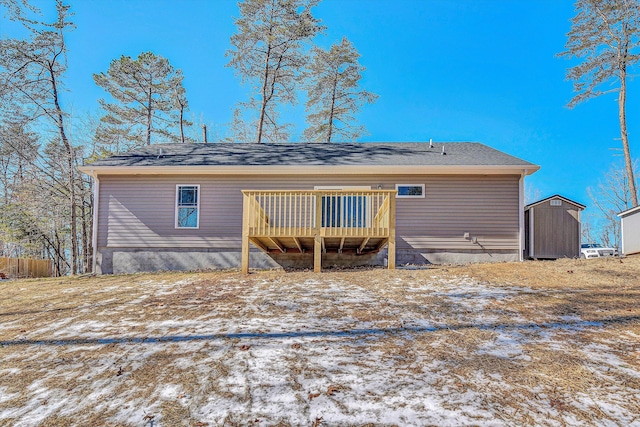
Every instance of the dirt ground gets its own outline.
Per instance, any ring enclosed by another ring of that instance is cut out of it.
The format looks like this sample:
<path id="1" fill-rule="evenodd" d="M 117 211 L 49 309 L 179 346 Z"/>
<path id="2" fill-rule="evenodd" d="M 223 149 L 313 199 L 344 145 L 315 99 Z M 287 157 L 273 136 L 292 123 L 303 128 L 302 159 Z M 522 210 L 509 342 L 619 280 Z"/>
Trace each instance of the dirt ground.
<path id="1" fill-rule="evenodd" d="M 350 425 L 585 425 L 640 426 L 640 257 L 485 264 L 421 268 L 336 270 L 315 274 L 311 272 L 258 271 L 245 276 L 236 271 L 150 274 L 5 281 L 0 283 L 0 425 L 36 426 L 102 425 L 123 426 Z"/>

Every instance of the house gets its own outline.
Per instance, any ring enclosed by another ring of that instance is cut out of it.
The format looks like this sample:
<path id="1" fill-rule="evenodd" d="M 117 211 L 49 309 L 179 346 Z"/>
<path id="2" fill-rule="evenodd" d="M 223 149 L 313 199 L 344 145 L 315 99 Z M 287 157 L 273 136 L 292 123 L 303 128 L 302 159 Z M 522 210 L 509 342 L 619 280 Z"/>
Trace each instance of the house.
<path id="1" fill-rule="evenodd" d="M 555 195 L 527 205 L 524 212 L 525 232 L 525 257 L 535 259 L 576 258 L 580 256 L 581 234 L 581 220 L 580 215 L 586 206 L 559 195 Z"/>
<path id="2" fill-rule="evenodd" d="M 94 272 L 99 273 L 116 273 L 170 269 L 238 268 L 265 268 L 279 266 L 313 266 L 318 271 L 322 265 L 404 264 L 522 260 L 524 240 L 523 204 L 523 178 L 538 170 L 538 166 L 478 143 L 226 144 L 212 144 L 158 144 L 100 160 L 79 169 L 94 178 Z"/>
<path id="3" fill-rule="evenodd" d="M 621 219 L 621 238 L 622 254 L 627 255 L 638 253 L 640 253 L 640 206 L 638 206 L 617 214 Z"/>

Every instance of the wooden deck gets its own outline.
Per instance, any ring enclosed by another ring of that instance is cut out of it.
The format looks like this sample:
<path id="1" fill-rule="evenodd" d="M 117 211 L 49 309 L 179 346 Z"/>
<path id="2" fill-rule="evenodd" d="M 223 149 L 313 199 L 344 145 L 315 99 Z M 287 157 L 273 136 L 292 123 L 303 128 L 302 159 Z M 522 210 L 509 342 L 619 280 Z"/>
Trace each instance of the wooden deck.
<path id="1" fill-rule="evenodd" d="M 289 191 L 283 190 L 265 191 L 243 190 L 242 272 L 247 274 L 249 266 L 249 248 L 251 243 L 265 252 L 298 253 L 312 252 L 314 256 L 314 271 L 321 272 L 322 254 L 329 252 L 362 254 L 379 251 L 388 245 L 388 268 L 395 269 L 395 190 L 317 190 Z"/>

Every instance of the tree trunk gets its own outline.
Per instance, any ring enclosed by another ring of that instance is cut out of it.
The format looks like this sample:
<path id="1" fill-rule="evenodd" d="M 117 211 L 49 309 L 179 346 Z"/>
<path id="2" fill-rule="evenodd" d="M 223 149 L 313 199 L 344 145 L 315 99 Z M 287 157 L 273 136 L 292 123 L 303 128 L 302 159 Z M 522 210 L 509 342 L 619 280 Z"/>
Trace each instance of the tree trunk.
<path id="1" fill-rule="evenodd" d="M 265 57 L 265 64 L 263 80 L 262 91 L 262 100 L 260 114 L 258 122 L 257 137 L 257 143 L 261 143 L 262 139 L 263 129 L 266 111 L 267 99 L 266 93 L 268 84 L 269 64 L 271 48 L 271 44 L 268 44 L 267 51 Z"/>
<path id="2" fill-rule="evenodd" d="M 54 246 L 54 250 L 56 254 L 55 261 L 55 271 L 54 276 L 58 277 L 62 275 L 62 270 L 61 255 L 62 251 L 61 244 L 59 236 L 57 229 L 54 236 L 55 238 Z"/>
<path id="3" fill-rule="evenodd" d="M 180 133 L 181 143 L 185 144 L 184 127 L 184 104 L 183 106 L 181 102 L 180 107 Z"/>
<path id="4" fill-rule="evenodd" d="M 77 226 L 76 203 L 74 159 L 74 153 L 73 148 L 67 138 L 64 126 L 63 113 L 59 103 L 59 99 L 55 72 L 53 66 L 55 64 L 50 62 L 48 68 L 51 80 L 53 101 L 55 106 L 57 126 L 61 140 L 66 150 L 67 154 L 68 178 L 71 221 L 70 225 L 71 255 L 71 274 L 77 274 L 77 257 L 78 253 L 77 240 Z"/>
<path id="5" fill-rule="evenodd" d="M 151 143 L 151 139 L 152 117 L 152 96 L 151 89 L 149 89 L 147 100 L 147 128 L 146 145 L 150 145 Z"/>
<path id="6" fill-rule="evenodd" d="M 327 141 L 329 144 L 331 141 L 333 126 L 335 103 L 337 87 L 337 74 L 334 79 L 333 86 L 332 97 L 331 102 L 331 106 L 328 125 L 329 127 Z"/>
<path id="7" fill-rule="evenodd" d="M 626 66 L 620 66 L 620 75 L 621 85 L 618 99 L 621 136 L 625 161 L 625 166 L 627 175 L 629 182 L 629 188 L 631 197 L 632 207 L 638 206 L 638 200 L 633 169 L 633 165 L 630 150 L 627 133 L 626 118 Z"/>
<path id="8" fill-rule="evenodd" d="M 92 188 L 92 181 L 90 180 L 89 188 L 88 213 L 88 223 L 87 227 L 88 231 L 87 248 L 87 272 L 96 273 L 93 271 L 94 259 L 93 235 L 94 225 L 94 209 L 96 208 L 94 204 L 94 196 Z"/>

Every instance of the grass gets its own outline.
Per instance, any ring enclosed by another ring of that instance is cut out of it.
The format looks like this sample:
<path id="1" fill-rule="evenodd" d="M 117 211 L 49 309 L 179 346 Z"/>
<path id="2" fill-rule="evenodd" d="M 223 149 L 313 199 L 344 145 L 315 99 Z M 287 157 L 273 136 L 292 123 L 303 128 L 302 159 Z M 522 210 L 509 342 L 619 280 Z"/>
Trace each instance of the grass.
<path id="1" fill-rule="evenodd" d="M 640 425 L 640 256 L 621 259 L 610 259 L 441 266 L 411 270 L 336 270 L 323 273 L 263 271 L 244 276 L 236 272 L 167 273 L 9 281 L 0 283 L 0 425 L 121 425 L 125 426 L 322 425 Z"/>

